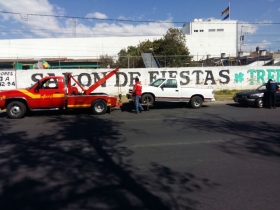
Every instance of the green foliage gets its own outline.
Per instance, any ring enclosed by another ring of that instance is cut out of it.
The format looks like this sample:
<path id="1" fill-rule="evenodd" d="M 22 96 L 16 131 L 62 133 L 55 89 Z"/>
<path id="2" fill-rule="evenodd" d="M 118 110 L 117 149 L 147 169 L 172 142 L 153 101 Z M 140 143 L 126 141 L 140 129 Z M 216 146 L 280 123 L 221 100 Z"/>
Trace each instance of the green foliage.
<path id="1" fill-rule="evenodd" d="M 190 63 L 192 58 L 186 46 L 186 41 L 184 33 L 180 30 L 175 28 L 170 28 L 167 32 L 163 37 L 163 38 L 152 41 L 148 40 L 142 42 L 135 47 L 130 45 L 127 49 L 122 49 L 118 54 L 119 57 L 118 62 L 119 66 L 123 68 L 133 67 L 134 68 L 143 68 L 145 67 L 140 53 L 150 53 L 151 49 L 155 56 L 158 60 L 161 66 L 166 67 L 181 67 L 186 66 Z"/>
<path id="2" fill-rule="evenodd" d="M 116 65 L 112 56 L 108 56 L 106 53 L 106 55 L 102 55 L 99 57 L 100 63 L 99 68 L 114 68 Z"/>

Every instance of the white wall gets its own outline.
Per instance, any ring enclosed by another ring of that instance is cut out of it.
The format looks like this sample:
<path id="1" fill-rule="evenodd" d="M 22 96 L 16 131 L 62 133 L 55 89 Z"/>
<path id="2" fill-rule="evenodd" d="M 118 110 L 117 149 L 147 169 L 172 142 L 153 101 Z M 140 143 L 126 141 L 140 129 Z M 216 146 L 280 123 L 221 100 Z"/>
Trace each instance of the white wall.
<path id="1" fill-rule="evenodd" d="M 132 87 L 134 82 L 134 78 L 138 76 L 143 85 L 147 85 L 157 78 L 164 77 L 176 77 L 187 86 L 194 87 L 206 87 L 213 88 L 217 90 L 224 89 L 252 89 L 265 82 L 270 78 L 274 79 L 275 81 L 280 82 L 280 67 L 264 66 L 255 68 L 255 67 L 245 67 L 195 67 L 173 68 L 155 68 L 133 69 L 120 69 L 118 75 L 115 75 L 108 80 L 103 86 L 98 88 L 95 92 L 104 92 L 110 94 L 116 95 L 120 93 L 124 95 L 128 92 L 128 89 Z M 82 69 L 72 70 L 52 70 L 45 69 L 43 70 L 19 70 L 15 71 L 14 78 L 16 82 L 16 86 L 9 87 L 5 86 L 0 86 L 0 90 L 19 88 L 24 88 L 30 86 L 36 82 L 36 80 L 48 75 L 63 75 L 66 71 L 71 71 L 82 84 L 86 87 L 91 85 L 109 71 L 108 69 L 86 70 Z M 6 71 L 0 71 L 0 82 L 7 80 Z M 9 76 L 9 81 L 13 80 L 13 76 Z"/>
<path id="2" fill-rule="evenodd" d="M 206 59 L 208 54 L 212 57 L 220 57 L 222 52 L 227 56 L 236 56 L 237 48 L 237 21 L 233 21 L 227 20 L 223 21 L 219 20 L 201 21 L 197 20 L 196 21 L 187 23 L 183 26 L 182 30 L 186 35 L 186 44 L 194 60 Z M 209 33 L 209 29 L 214 29 L 215 31 Z M 219 29 L 223 29 L 223 31 L 216 31 Z"/>
<path id="3" fill-rule="evenodd" d="M 101 37 L 79 38 L 52 38 L 30 39 L 16 39 L 0 40 L 1 51 L 0 52 L 0 59 L 6 59 L 43 58 L 62 58 L 79 59 L 86 58 L 90 59 L 99 58 L 100 55 L 116 56 L 120 50 L 125 49 L 129 46 L 137 46 L 141 42 L 148 40 L 152 41 L 155 39 L 163 38 L 160 36 L 138 36 L 136 37 Z"/>
<path id="4" fill-rule="evenodd" d="M 82 59 L 92 59 L 97 58 L 101 55 L 117 56 L 119 51 L 130 46 L 136 46 L 141 42 L 148 40 L 153 41 L 153 40 L 162 38 L 162 36 L 136 36 L 134 37 L 98 37 L 76 38 L 50 38 L 28 39 L 14 39 L 0 40 L 1 51 L 0 52 L 0 59 L 16 59 L 35 58 L 59 58 Z M 236 56 L 237 44 L 237 21 L 226 20 L 226 21 L 215 20 L 203 21 L 191 22 L 184 24 L 182 30 L 186 35 L 186 46 L 195 60 L 206 59 L 207 54 L 209 54 L 213 57 L 219 57 L 222 53 L 226 53 L 226 56 Z M 217 32 L 217 29 L 224 29 L 224 32 Z M 209 29 L 215 29 L 215 32 L 208 32 Z M 194 32 L 194 30 L 198 30 L 198 32 Z"/>

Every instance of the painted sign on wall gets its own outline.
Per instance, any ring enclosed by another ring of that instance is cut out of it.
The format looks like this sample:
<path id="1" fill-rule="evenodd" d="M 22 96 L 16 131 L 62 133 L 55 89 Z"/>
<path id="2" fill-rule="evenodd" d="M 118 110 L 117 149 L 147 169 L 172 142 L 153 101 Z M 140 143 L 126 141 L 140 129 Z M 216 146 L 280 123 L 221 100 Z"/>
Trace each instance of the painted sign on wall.
<path id="1" fill-rule="evenodd" d="M 132 69 L 120 69 L 118 73 L 112 77 L 99 87 L 95 92 L 103 92 L 115 95 L 120 93 L 124 94 L 127 93 L 129 88 L 133 87 L 135 77 L 139 77 L 143 85 L 147 85 L 149 84 L 158 78 L 166 77 L 178 78 L 182 85 L 193 87 L 201 87 L 219 89 L 251 89 L 265 82 L 270 78 L 274 79 L 275 81 L 280 82 L 280 68 L 275 68 L 263 66 L 255 68 L 247 67 L 226 66 L 224 67 L 196 67 L 174 68 L 154 68 Z M 23 88 L 28 87 L 35 83 L 42 78 L 46 76 L 57 75 L 63 76 L 67 72 L 71 72 L 80 83 L 86 88 L 90 86 L 113 69 L 98 69 L 94 70 L 90 69 L 55 69 L 47 69 L 45 70 L 34 70 L 16 71 L 17 77 L 17 88 Z"/>
<path id="2" fill-rule="evenodd" d="M 0 90 L 5 90 L 14 89 L 16 88 L 15 71 L 13 70 L 0 70 Z"/>

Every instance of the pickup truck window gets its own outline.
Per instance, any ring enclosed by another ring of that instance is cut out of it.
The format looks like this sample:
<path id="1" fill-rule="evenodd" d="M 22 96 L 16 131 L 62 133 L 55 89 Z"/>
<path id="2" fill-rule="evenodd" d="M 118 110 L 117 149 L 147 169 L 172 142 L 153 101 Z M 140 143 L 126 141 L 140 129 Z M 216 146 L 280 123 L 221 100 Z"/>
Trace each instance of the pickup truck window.
<path id="1" fill-rule="evenodd" d="M 158 87 L 167 79 L 158 79 L 156 80 L 149 85 L 151 86 Z"/>
<path id="2" fill-rule="evenodd" d="M 175 79 L 169 79 L 165 82 L 164 87 L 167 88 L 177 88 L 178 87 L 177 84 L 177 80 Z"/>

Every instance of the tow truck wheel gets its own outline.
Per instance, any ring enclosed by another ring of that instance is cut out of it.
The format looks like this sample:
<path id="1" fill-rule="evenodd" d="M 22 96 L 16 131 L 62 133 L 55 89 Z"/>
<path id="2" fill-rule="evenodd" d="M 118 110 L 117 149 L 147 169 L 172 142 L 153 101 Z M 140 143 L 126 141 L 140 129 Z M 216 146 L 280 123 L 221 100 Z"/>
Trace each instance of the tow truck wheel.
<path id="1" fill-rule="evenodd" d="M 14 119 L 18 119 L 24 117 L 24 116 L 26 113 L 26 108 L 25 104 L 21 103 L 23 102 L 17 101 L 13 101 L 9 103 L 7 107 L 7 113 L 8 117 Z"/>
<path id="2" fill-rule="evenodd" d="M 201 107 L 203 102 L 202 103 L 202 98 L 198 96 L 194 96 L 193 99 L 192 97 L 190 103 L 192 108 L 200 108 Z"/>
<path id="3" fill-rule="evenodd" d="M 107 110 L 107 103 L 104 101 L 100 99 L 98 99 L 94 101 L 91 106 L 91 109 L 93 113 L 94 114 L 98 115 L 105 114 Z"/>

